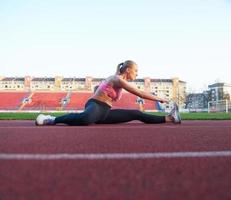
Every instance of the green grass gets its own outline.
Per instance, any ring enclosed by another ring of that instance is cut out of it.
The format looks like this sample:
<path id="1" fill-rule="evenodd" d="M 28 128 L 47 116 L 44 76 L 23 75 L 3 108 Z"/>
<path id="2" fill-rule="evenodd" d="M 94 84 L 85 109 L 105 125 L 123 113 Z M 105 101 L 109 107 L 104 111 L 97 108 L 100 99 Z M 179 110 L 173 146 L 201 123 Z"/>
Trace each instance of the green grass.
<path id="1" fill-rule="evenodd" d="M 187 120 L 231 120 L 231 113 L 183 113 L 181 114 L 182 118 L 182 119 Z"/>
<path id="2" fill-rule="evenodd" d="M 231 113 L 181 113 L 182 120 L 231 120 Z M 0 113 L 0 120 L 35 120 L 39 113 L 23 113 L 17 112 L 19 113 Z M 59 116 L 65 114 L 64 112 L 60 112 L 56 113 L 44 113 L 46 114 L 50 114 L 54 116 Z M 166 115 L 166 113 L 153 113 L 151 114 L 160 115 Z"/>
<path id="3" fill-rule="evenodd" d="M 19 112 L 17 113 L 0 113 L 0 120 L 35 120 L 36 118 L 40 113 L 23 113 L 25 112 L 21 113 Z M 67 113 L 62 112 L 64 113 L 58 112 L 60 113 L 43 113 L 46 114 L 50 114 L 54 116 L 59 116 Z"/>
<path id="4" fill-rule="evenodd" d="M 231 120 L 231 113 L 208 113 L 202 112 L 204 113 L 181 113 L 181 116 L 182 120 Z M 164 115 L 167 113 L 155 113 L 158 115 Z M 155 114 L 154 112 L 153 114 Z"/>

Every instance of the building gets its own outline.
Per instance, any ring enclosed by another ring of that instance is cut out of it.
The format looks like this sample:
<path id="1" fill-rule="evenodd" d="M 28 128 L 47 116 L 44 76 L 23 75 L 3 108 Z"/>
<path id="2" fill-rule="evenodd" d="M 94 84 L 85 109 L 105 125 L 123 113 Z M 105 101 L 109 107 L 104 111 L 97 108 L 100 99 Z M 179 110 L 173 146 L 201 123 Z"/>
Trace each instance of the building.
<path id="1" fill-rule="evenodd" d="M 23 77 L 2 77 L 0 80 L 0 90 L 15 91 L 21 91 L 25 90 L 25 78 Z"/>
<path id="2" fill-rule="evenodd" d="M 186 104 L 185 108 L 189 110 L 189 111 L 193 111 L 197 112 L 202 111 L 207 111 L 208 109 L 208 104 L 213 105 L 215 104 L 218 105 L 218 102 L 225 102 L 226 99 L 229 103 L 230 102 L 231 92 L 231 84 L 225 83 L 213 83 L 215 84 L 208 85 L 208 90 L 203 92 L 204 93 L 196 93 L 188 94 L 186 98 Z"/>
<path id="3" fill-rule="evenodd" d="M 195 93 L 187 95 L 185 106 L 185 108 L 189 110 L 189 112 L 198 112 L 207 111 L 209 99 L 210 99 L 210 96 L 208 92 L 204 92 L 202 93 Z"/>
<path id="4" fill-rule="evenodd" d="M 231 84 L 223 83 L 215 83 L 213 84 L 208 86 L 208 87 L 211 92 L 211 97 L 210 101 L 216 101 L 225 100 L 229 100 L 230 102 L 231 98 L 230 100 L 231 94 Z"/>

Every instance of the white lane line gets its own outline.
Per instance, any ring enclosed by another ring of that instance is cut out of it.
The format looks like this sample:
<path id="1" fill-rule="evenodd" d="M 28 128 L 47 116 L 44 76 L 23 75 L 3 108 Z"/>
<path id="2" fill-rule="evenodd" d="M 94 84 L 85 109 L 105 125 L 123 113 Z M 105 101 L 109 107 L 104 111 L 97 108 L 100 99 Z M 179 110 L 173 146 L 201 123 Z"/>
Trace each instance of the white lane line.
<path id="1" fill-rule="evenodd" d="M 166 152 L 134 153 L 102 153 L 78 154 L 70 154 L 66 153 L 56 154 L 21 154 L 1 153 L 0 156 L 0 160 L 67 160 L 102 160 L 123 159 L 145 159 L 166 158 L 197 158 L 218 157 L 231 157 L 231 151 L 203 151 L 201 152 Z"/>

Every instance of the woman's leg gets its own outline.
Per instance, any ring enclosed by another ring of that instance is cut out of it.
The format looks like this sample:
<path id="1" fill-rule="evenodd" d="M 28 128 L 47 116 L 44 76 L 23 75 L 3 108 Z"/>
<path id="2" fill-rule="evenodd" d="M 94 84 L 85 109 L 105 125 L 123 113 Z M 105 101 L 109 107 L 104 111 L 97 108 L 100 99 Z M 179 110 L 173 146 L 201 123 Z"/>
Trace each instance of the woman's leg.
<path id="1" fill-rule="evenodd" d="M 110 110 L 106 118 L 105 119 L 98 122 L 96 123 L 105 124 L 111 124 L 128 122 L 133 120 L 137 120 L 141 121 L 145 123 L 153 124 L 164 123 L 166 122 L 166 117 L 164 116 L 158 116 L 150 114 L 145 113 L 138 110 L 134 110 L 118 109 L 112 109 L 114 110 Z"/>
<path id="2" fill-rule="evenodd" d="M 110 109 L 110 107 L 98 103 L 94 100 L 91 100 L 87 102 L 85 109 L 82 113 L 72 113 L 68 114 L 58 117 L 55 118 L 55 124 L 59 123 L 63 123 L 69 125 L 88 125 L 96 122 L 100 120 L 105 118 Z"/>

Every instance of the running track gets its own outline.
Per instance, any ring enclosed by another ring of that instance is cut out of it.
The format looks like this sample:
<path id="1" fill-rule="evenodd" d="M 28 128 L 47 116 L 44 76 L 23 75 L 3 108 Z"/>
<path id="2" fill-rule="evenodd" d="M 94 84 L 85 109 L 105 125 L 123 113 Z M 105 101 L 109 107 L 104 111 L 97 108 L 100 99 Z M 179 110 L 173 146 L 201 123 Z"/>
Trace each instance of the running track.
<path id="1" fill-rule="evenodd" d="M 144 200 L 148 199 L 175 200 L 188 200 L 192 199 L 201 200 L 225 200 L 231 199 L 231 121 L 185 121 L 180 125 L 148 125 L 137 122 L 113 125 L 95 125 L 83 127 L 54 126 L 36 127 L 32 121 L 0 121 L 0 200 L 46 200 L 60 200 L 105 200 Z"/>

